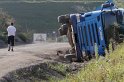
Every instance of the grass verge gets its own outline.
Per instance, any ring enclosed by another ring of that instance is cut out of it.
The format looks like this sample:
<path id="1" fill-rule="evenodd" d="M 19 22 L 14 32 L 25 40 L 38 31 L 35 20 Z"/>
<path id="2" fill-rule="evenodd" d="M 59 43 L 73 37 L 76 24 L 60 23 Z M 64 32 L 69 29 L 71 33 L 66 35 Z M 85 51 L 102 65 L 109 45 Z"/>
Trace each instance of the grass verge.
<path id="1" fill-rule="evenodd" d="M 101 60 L 101 58 L 98 60 L 92 60 L 88 63 L 90 64 L 88 64 L 81 69 L 82 70 L 77 73 L 78 74 L 71 75 L 73 74 L 68 75 L 66 78 L 60 81 L 55 81 L 58 82 L 123 82 L 124 80 L 124 43 L 120 45 L 118 45 L 117 49 L 113 52 L 112 52 L 109 54 L 103 59 L 103 57 Z"/>

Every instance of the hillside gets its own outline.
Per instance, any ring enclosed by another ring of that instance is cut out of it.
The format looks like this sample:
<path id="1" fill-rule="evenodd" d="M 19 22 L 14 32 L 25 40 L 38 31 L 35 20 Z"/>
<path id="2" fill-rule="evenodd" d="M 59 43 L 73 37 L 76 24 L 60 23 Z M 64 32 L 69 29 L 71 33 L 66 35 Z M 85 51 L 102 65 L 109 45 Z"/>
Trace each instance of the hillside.
<path id="1" fill-rule="evenodd" d="M 31 2 L 40 1 L 107 1 L 105 0 L 0 0 L 1 1 L 22 1 L 20 2 L 27 1 L 33 1 Z"/>
<path id="2" fill-rule="evenodd" d="M 57 17 L 60 15 L 70 13 L 76 13 L 88 11 L 93 10 L 97 7 L 101 5 L 101 2 L 95 2 L 87 3 L 87 4 L 83 2 L 75 2 L 63 3 L 65 2 L 61 3 L 49 2 L 45 2 L 43 3 L 0 3 L 0 8 L 2 8 L 2 10 L 8 12 L 8 14 L 10 14 L 14 19 L 15 17 L 16 23 L 19 25 L 16 27 L 22 28 L 23 32 L 24 31 L 27 29 L 32 30 L 38 32 L 50 32 L 54 30 L 57 30 L 59 26 L 59 23 L 57 21 Z"/>

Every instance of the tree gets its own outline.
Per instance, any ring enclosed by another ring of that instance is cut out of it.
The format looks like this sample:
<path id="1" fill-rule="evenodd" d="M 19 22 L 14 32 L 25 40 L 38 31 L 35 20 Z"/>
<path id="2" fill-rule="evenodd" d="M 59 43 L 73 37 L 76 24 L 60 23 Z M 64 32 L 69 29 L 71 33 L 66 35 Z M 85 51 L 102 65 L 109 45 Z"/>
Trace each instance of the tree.
<path id="1" fill-rule="evenodd" d="M 124 7 L 124 1 L 122 0 L 114 0 L 114 1 L 118 8 L 119 7 Z"/>

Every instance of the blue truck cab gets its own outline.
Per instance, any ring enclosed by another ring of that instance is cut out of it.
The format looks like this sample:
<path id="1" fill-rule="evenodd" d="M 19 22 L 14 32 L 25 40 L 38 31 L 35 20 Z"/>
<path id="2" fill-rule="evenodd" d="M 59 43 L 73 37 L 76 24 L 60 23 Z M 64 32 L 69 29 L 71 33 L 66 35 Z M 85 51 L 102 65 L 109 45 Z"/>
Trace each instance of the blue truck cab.
<path id="1" fill-rule="evenodd" d="M 76 14 L 70 14 L 70 18 L 72 26 L 74 38 L 75 43 L 76 57 L 80 60 L 82 57 L 83 52 L 88 55 L 91 56 L 95 54 L 95 45 L 97 45 L 98 51 L 97 53 L 101 56 L 104 56 L 105 54 L 105 49 L 108 44 L 107 45 L 106 40 L 108 36 L 107 34 L 106 36 L 106 32 L 110 32 L 108 31 L 110 30 L 106 31 L 106 29 L 111 27 L 109 26 L 115 23 L 119 23 L 123 22 L 124 10 L 124 9 L 120 8 L 116 8 L 114 4 L 109 2 L 107 2 L 102 5 L 100 10 L 93 11 L 91 12 Z"/>
<path id="2" fill-rule="evenodd" d="M 77 56 L 78 59 L 80 59 L 82 55 L 82 54 L 84 51 L 89 55 L 94 54 L 95 52 L 95 48 L 94 50 L 95 43 L 97 44 L 98 48 L 98 53 L 101 55 L 105 53 L 104 51 L 105 45 L 104 30 L 103 23 L 102 25 L 101 11 L 95 11 L 87 13 L 86 13 L 82 15 L 82 14 L 71 15 L 70 20 L 71 18 L 72 23 L 73 31 L 75 38 L 75 48 L 77 52 L 78 55 Z"/>

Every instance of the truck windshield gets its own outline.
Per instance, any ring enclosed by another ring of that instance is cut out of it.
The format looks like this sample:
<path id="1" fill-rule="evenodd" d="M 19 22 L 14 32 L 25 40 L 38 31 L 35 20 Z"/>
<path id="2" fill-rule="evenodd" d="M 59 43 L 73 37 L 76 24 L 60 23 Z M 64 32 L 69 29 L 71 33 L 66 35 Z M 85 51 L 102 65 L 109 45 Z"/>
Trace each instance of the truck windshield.
<path id="1" fill-rule="evenodd" d="M 111 27 L 109 26 L 117 22 L 116 17 L 117 16 L 112 15 L 111 12 L 107 13 L 106 11 L 104 14 L 103 12 L 103 16 L 105 29 Z"/>
<path id="2" fill-rule="evenodd" d="M 123 14 L 123 15 L 122 19 L 123 17 L 122 21 L 123 26 L 124 24 L 124 12 Z"/>
<path id="3" fill-rule="evenodd" d="M 120 11 L 117 11 L 117 15 L 116 18 L 117 16 L 117 21 L 119 24 L 123 24 L 124 22 L 123 18 L 124 20 L 124 16 L 122 12 L 123 11 L 118 10 Z"/>

